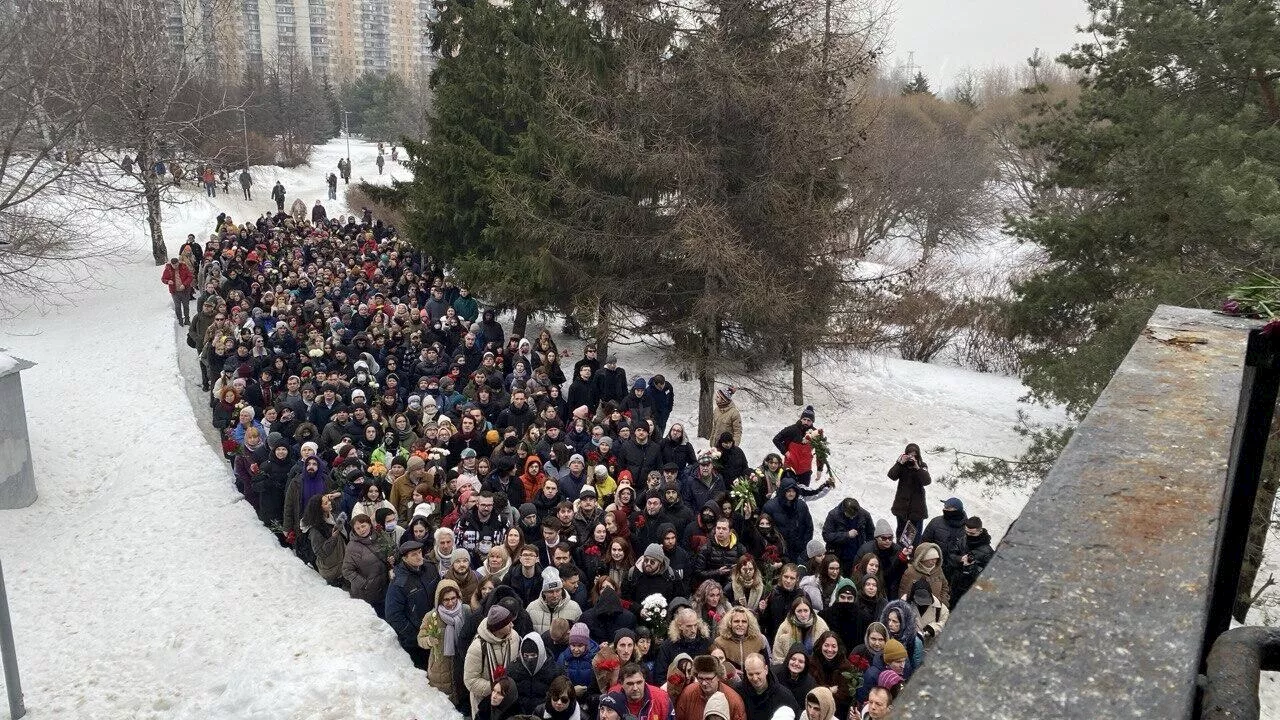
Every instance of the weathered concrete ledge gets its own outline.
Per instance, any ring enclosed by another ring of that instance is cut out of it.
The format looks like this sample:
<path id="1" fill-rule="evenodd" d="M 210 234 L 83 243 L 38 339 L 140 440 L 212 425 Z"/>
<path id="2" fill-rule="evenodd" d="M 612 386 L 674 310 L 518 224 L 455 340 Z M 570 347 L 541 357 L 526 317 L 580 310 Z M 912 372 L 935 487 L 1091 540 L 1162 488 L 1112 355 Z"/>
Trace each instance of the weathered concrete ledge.
<path id="1" fill-rule="evenodd" d="M 896 704 L 896 717 L 913 719 L 1191 718 L 1215 563 L 1217 531 L 1240 402 L 1247 333 L 1257 322 L 1161 305 L 1044 482 L 1004 538 L 991 565 L 954 612 L 939 643 Z"/>
<path id="2" fill-rule="evenodd" d="M 34 363 L 12 356 L 0 355 L 0 402 L 0 510 L 25 508 L 35 502 L 38 496 L 34 473 L 20 373 L 34 366 Z"/>

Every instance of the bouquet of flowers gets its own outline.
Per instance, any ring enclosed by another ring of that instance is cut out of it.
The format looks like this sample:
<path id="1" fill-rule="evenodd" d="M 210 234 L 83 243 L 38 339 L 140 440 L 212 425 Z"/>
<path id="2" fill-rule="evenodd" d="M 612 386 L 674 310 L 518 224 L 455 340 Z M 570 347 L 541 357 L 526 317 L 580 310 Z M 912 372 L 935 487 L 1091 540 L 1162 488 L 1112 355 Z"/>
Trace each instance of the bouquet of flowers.
<path id="1" fill-rule="evenodd" d="M 849 657 L 852 664 L 853 668 L 843 671 L 842 676 L 848 688 L 850 697 L 856 697 L 863 683 L 863 677 L 865 670 L 868 665 L 867 661 L 859 655 Z"/>
<path id="2" fill-rule="evenodd" d="M 836 479 L 829 466 L 830 446 L 823 429 L 819 428 L 807 430 L 805 438 L 813 449 L 816 461 L 816 467 L 819 473 L 826 469 L 828 475 L 828 482 L 833 484 Z"/>
<path id="3" fill-rule="evenodd" d="M 372 475 L 379 478 L 384 477 L 387 473 L 387 467 L 381 462 L 377 462 L 375 461 L 368 466 L 367 471 Z"/>
<path id="4" fill-rule="evenodd" d="M 734 511 L 748 515 L 755 510 L 756 500 L 754 485 L 751 476 L 744 476 L 733 483 L 730 492 L 730 498 Z"/>
<path id="5" fill-rule="evenodd" d="M 424 629 L 430 638 L 438 642 L 443 639 L 444 626 L 437 612 L 430 612 L 424 620 Z"/>
<path id="6" fill-rule="evenodd" d="M 661 594 L 655 593 L 647 597 L 642 601 L 639 616 L 639 621 L 651 630 L 655 638 L 661 638 L 666 636 L 667 628 L 667 599 Z"/>
<path id="7" fill-rule="evenodd" d="M 428 456 L 431 462 L 442 467 L 448 456 L 448 452 L 446 449 L 438 447 L 433 447 L 428 450 Z"/>

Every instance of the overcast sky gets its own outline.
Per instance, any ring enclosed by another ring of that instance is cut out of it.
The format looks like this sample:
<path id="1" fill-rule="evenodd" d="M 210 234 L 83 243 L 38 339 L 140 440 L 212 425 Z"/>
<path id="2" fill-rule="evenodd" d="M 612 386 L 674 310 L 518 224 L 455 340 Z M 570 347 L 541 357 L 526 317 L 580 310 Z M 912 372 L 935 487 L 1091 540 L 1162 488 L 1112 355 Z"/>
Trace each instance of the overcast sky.
<path id="1" fill-rule="evenodd" d="M 925 73 L 934 89 L 946 89 L 960 71 L 967 67 L 978 69 L 992 65 L 1020 65 L 1039 47 L 1044 55 L 1051 58 L 1069 49 L 1078 40 L 1073 28 L 1088 21 L 1085 0 L 895 0 L 896 12 L 887 50 L 891 61 L 907 62 L 908 52 L 913 51 L 915 64 Z"/>

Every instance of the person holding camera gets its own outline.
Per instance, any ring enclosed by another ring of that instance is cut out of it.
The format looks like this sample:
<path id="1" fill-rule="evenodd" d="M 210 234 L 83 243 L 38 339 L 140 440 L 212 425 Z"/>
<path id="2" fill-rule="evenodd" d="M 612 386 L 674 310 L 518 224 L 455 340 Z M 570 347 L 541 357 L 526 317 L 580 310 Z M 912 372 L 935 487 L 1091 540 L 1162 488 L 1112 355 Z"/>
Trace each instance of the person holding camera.
<path id="1" fill-rule="evenodd" d="M 928 515 L 926 503 L 926 492 L 924 488 L 932 483 L 927 465 L 922 459 L 919 445 L 910 442 L 888 472 L 888 477 L 897 482 L 897 486 L 891 512 L 897 520 L 896 536 L 901 538 L 909 522 L 913 528 L 912 539 L 903 545 L 915 545 L 914 538 L 919 536 Z"/>

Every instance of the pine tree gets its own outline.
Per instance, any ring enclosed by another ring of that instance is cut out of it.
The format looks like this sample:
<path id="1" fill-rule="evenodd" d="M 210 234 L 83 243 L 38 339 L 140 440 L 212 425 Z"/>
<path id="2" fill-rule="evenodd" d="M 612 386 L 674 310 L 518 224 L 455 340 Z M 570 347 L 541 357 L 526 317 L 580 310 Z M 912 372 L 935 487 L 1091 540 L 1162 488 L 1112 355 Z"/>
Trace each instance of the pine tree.
<path id="1" fill-rule="evenodd" d="M 933 94 L 930 89 L 928 81 L 923 72 L 918 70 L 912 81 L 903 87 L 902 92 L 903 95 L 927 95 L 932 96 Z"/>
<path id="2" fill-rule="evenodd" d="M 1076 417 L 1084 414 L 1111 377 L 1157 303 L 1215 308 L 1239 268 L 1277 269 L 1280 234 L 1280 135 L 1275 129 L 1280 113 L 1274 86 L 1280 63 L 1273 51 L 1280 38 L 1280 17 L 1273 2 L 1187 4 L 1173 0 L 1145 0 L 1120 4 L 1092 0 L 1096 18 L 1089 29 L 1098 40 L 1081 46 L 1061 61 L 1087 73 L 1079 103 L 1073 108 L 1055 108 L 1029 138 L 1035 149 L 1045 151 L 1053 168 L 1030 217 L 1012 219 L 1012 231 L 1046 250 L 1049 263 L 1017 285 L 1010 317 L 1019 336 L 1027 342 L 1024 379 L 1037 399 L 1063 402 Z"/>
<path id="3" fill-rule="evenodd" d="M 528 211 L 529 225 L 549 239 L 549 254 L 569 267 L 590 269 L 590 280 L 609 288 L 618 305 L 638 319 L 632 331 L 666 339 L 676 362 L 691 368 L 699 383 L 699 435 L 707 436 L 715 381 L 735 355 L 790 336 L 796 327 L 812 328 L 815 290 L 836 284 L 828 273 L 848 257 L 830 243 L 844 189 L 835 162 L 854 142 L 856 123 L 848 122 L 847 107 L 830 99 L 852 70 L 865 70 L 866 52 L 852 52 L 836 73 L 822 59 L 832 37 L 809 29 L 822 26 L 824 3 L 707 2 L 672 10 L 667 3 L 620 10 L 615 21 L 650 31 L 618 34 L 620 72 L 565 80 L 554 126 L 562 146 L 572 152 L 549 173 L 550 214 Z M 692 29 L 679 24 L 696 17 Z"/>

